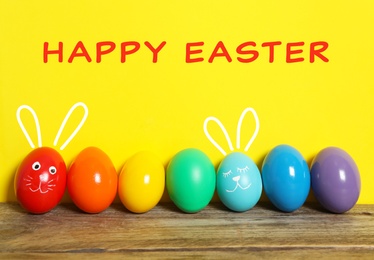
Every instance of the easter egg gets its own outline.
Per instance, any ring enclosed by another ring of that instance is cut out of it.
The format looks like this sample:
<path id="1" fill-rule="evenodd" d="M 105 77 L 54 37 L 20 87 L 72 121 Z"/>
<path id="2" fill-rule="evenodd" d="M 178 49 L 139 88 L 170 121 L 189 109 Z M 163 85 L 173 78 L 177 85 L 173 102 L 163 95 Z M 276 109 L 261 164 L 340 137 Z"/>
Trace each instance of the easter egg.
<path id="1" fill-rule="evenodd" d="M 250 209 L 255 206 L 261 197 L 262 189 L 262 181 L 260 172 L 258 168 L 251 158 L 244 154 L 239 152 L 235 152 L 226 156 L 220 164 L 217 171 L 217 192 L 220 199 L 225 206 L 233 211 L 242 212 Z"/>
<path id="2" fill-rule="evenodd" d="M 16 197 L 21 206 L 29 212 L 31 213 L 38 214 L 46 213 L 52 209 L 59 203 L 62 198 L 66 188 L 66 166 L 64 161 L 60 154 L 54 149 L 47 147 L 40 147 L 30 152 L 18 167 L 15 177 L 14 182 Z"/>
<path id="3" fill-rule="evenodd" d="M 214 194 L 216 182 L 216 176 L 214 167 L 208 156 L 198 149 L 188 148 L 177 153 L 169 162 L 166 172 L 166 185 L 170 198 L 178 208 L 187 213 L 195 213 L 205 208 L 211 200 Z"/>
<path id="4" fill-rule="evenodd" d="M 120 173 L 118 184 L 118 193 L 121 201 L 127 209 L 135 213 L 143 213 L 148 211 L 155 207 L 160 200 L 163 194 L 165 186 L 165 170 L 163 165 L 159 159 L 151 152 L 144 151 L 136 154 L 127 160 Z"/>
<path id="5" fill-rule="evenodd" d="M 89 213 L 98 213 L 110 206 L 116 196 L 117 190 L 118 177 L 113 164 L 108 156 L 101 150 L 95 147 L 88 147 L 80 152 L 73 161 L 67 175 L 67 184 L 68 192 L 74 204 L 83 211 Z"/>
<path id="6" fill-rule="evenodd" d="M 324 208 L 334 213 L 343 213 L 351 209 L 356 203 L 359 197 L 361 188 L 361 182 L 358 167 L 350 155 L 342 149 L 335 147 L 329 147 L 320 151 L 313 160 L 311 167 L 311 181 L 312 189 L 317 200 Z"/>
<path id="7" fill-rule="evenodd" d="M 286 212 L 291 212 L 296 210 L 303 205 L 307 198 L 310 190 L 310 172 L 307 163 L 299 151 L 288 145 L 279 145 L 274 148 L 268 153 L 263 162 L 262 169 L 262 176 L 265 193 L 274 206 L 280 210 Z"/>

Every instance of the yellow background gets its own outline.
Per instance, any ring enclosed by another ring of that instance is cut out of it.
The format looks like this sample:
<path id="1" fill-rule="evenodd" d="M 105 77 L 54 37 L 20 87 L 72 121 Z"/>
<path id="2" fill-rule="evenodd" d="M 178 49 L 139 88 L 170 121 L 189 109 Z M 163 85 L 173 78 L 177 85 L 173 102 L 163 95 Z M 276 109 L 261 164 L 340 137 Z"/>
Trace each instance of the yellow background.
<path id="1" fill-rule="evenodd" d="M 237 121 L 244 108 L 252 107 L 257 111 L 261 124 L 259 134 L 247 153 L 260 167 L 264 157 L 275 145 L 290 144 L 302 153 L 309 163 L 319 150 L 329 146 L 338 146 L 347 151 L 356 161 L 361 173 L 362 189 L 359 203 L 374 203 L 374 166 L 372 162 L 374 142 L 373 104 L 374 90 L 373 68 L 374 52 L 374 2 L 370 0 L 362 1 L 232 1 L 225 3 L 213 1 L 0 1 L 0 201 L 15 201 L 12 181 L 16 167 L 31 150 L 16 120 L 16 109 L 23 104 L 29 105 L 38 113 L 44 145 L 53 147 L 53 140 L 64 117 L 74 103 L 81 101 L 87 104 L 90 112 L 87 121 L 75 138 L 61 153 L 68 164 L 86 146 L 97 146 L 108 154 L 119 171 L 127 159 L 138 151 L 149 150 L 157 154 L 166 165 L 173 155 L 183 148 L 195 147 L 204 151 L 216 166 L 224 157 L 208 140 L 203 131 L 203 121 L 209 116 L 217 116 L 227 129 L 231 138 L 235 143 Z M 245 41 L 255 41 L 260 55 L 256 61 L 248 64 L 237 62 L 235 48 Z M 317 58 L 316 63 L 309 63 L 308 45 L 315 41 L 327 41 L 330 47 L 323 54 L 330 59 L 327 64 Z M 204 41 L 203 52 L 204 62 L 187 64 L 185 60 L 186 43 Z M 304 62 L 287 64 L 285 60 L 286 43 L 304 41 L 303 54 L 294 56 L 306 58 Z M 64 45 L 63 63 L 57 63 L 57 57 L 50 55 L 48 63 L 43 63 L 43 42 L 49 42 L 52 50 L 61 41 Z M 118 47 L 111 54 L 104 56 L 101 63 L 96 63 L 95 44 L 102 41 L 114 41 Z M 138 52 L 128 57 L 126 63 L 120 63 L 120 43 L 126 41 L 136 41 L 142 44 Z M 78 40 L 83 42 L 93 60 L 90 64 L 83 58 L 76 58 L 73 63 L 66 62 Z M 218 41 L 223 41 L 233 60 L 230 64 L 223 58 L 216 58 L 213 63 L 208 63 L 208 59 Z M 78 109 L 67 125 L 59 145 L 65 140 L 80 120 L 82 112 Z M 145 40 L 157 47 L 163 40 L 167 42 L 159 54 L 157 63 L 152 63 L 152 54 L 144 44 Z M 262 42 L 281 41 L 282 45 L 275 48 L 274 63 L 269 63 L 268 49 L 261 47 Z M 242 131 L 242 142 L 248 141 L 253 131 L 253 119 L 249 116 Z M 22 118 L 36 143 L 36 137 L 33 122 L 25 111 Z M 211 132 L 221 144 L 225 143 L 223 136 L 212 124 Z"/>

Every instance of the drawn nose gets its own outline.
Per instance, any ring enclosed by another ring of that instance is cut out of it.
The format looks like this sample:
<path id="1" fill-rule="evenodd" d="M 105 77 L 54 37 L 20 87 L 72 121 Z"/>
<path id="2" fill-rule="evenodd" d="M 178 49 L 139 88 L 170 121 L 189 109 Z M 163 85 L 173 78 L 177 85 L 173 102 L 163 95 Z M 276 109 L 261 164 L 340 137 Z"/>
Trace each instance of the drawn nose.
<path id="1" fill-rule="evenodd" d="M 240 176 L 236 176 L 232 178 L 235 182 L 238 182 L 240 180 Z"/>
<path id="2" fill-rule="evenodd" d="M 48 173 L 43 173 L 42 175 L 41 173 L 39 177 L 40 181 L 41 182 L 47 182 L 48 180 Z"/>

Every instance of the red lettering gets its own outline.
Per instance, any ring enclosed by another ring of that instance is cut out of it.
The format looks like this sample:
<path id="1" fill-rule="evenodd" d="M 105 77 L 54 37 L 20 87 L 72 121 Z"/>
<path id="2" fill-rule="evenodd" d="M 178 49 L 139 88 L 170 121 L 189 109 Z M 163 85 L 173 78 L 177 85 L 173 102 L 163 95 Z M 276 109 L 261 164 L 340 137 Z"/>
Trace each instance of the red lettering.
<path id="1" fill-rule="evenodd" d="M 121 45 L 121 63 L 125 63 L 126 61 L 126 56 L 132 54 L 136 52 L 140 49 L 140 44 L 138 42 L 134 41 L 130 41 L 128 42 L 122 42 Z M 128 49 L 126 48 L 130 46 L 132 46 L 132 48 L 128 50 Z"/>
<path id="2" fill-rule="evenodd" d="M 75 57 L 85 57 L 88 62 L 91 62 L 92 60 L 87 51 L 84 45 L 80 40 L 76 45 L 73 51 L 68 60 L 69 63 L 72 63 Z M 82 52 L 77 52 L 80 50 Z"/>
<path id="3" fill-rule="evenodd" d="M 322 61 L 327 62 L 330 60 L 322 54 L 328 47 L 328 43 L 323 41 L 318 41 L 320 42 L 312 42 L 310 45 L 310 62 L 313 63 L 314 63 L 315 59 L 315 56 L 319 57 Z M 316 48 L 316 47 L 321 47 L 317 49 Z"/>
<path id="4" fill-rule="evenodd" d="M 60 64 L 63 60 L 63 43 L 61 42 L 58 43 L 58 49 L 56 50 L 48 50 L 49 44 L 48 42 L 44 42 L 43 55 L 43 62 L 46 63 L 48 62 L 48 55 L 53 54 L 57 54 L 58 56 L 58 62 L 60 62 Z"/>
<path id="5" fill-rule="evenodd" d="M 292 43 L 287 43 L 286 48 L 286 62 L 289 63 L 301 62 L 305 60 L 304 59 L 303 57 L 292 58 L 291 55 L 296 54 L 300 54 L 304 51 L 301 49 L 292 49 L 292 47 L 304 46 L 304 42 L 294 42 Z"/>
<path id="6" fill-rule="evenodd" d="M 158 59 L 158 54 L 161 50 L 166 44 L 166 41 L 164 41 L 155 49 L 147 40 L 144 44 L 152 51 L 153 55 L 152 63 L 153 61 L 153 63 L 157 63 Z"/>
<path id="7" fill-rule="evenodd" d="M 102 55 L 105 55 L 110 53 L 115 49 L 116 45 L 115 43 L 110 41 L 105 41 L 107 42 L 98 42 L 96 45 L 96 62 L 99 63 L 101 62 L 101 59 Z M 104 51 L 103 48 L 104 46 L 109 48 L 106 48 Z"/>
<path id="8" fill-rule="evenodd" d="M 273 42 L 264 42 L 262 45 L 262 47 L 269 47 L 269 63 L 273 63 L 274 61 L 274 46 L 280 45 L 283 43 L 280 41 L 277 41 Z"/>
<path id="9" fill-rule="evenodd" d="M 254 50 L 246 50 L 244 49 L 248 46 L 252 46 L 255 47 L 257 43 L 253 42 L 244 42 L 237 47 L 236 51 L 238 54 L 247 55 L 252 55 L 251 57 L 247 58 L 237 57 L 237 60 L 240 62 L 245 63 L 249 63 L 254 61 L 258 58 L 259 54 L 258 51 Z"/>
<path id="10" fill-rule="evenodd" d="M 241 63 L 250 63 L 256 61 L 259 57 L 263 55 L 257 47 L 257 43 L 253 41 L 248 41 L 242 43 L 236 47 L 237 61 Z M 286 63 L 305 62 L 303 55 L 305 42 L 301 41 L 299 42 L 291 42 L 285 43 L 285 59 Z M 202 47 L 206 44 L 202 41 L 200 42 L 194 42 L 186 43 L 186 55 L 185 57 L 186 63 L 193 63 L 202 62 L 206 59 L 202 56 L 203 51 Z M 309 55 L 309 59 L 310 63 L 314 63 L 318 58 L 323 62 L 329 62 L 329 60 L 324 52 L 328 49 L 329 45 L 326 41 L 310 42 Z M 58 62 L 63 62 L 63 42 L 58 42 L 58 47 L 51 50 L 49 42 L 44 42 L 43 47 L 43 62 L 47 64 L 53 55 L 57 55 Z M 115 51 L 117 46 L 115 42 L 110 41 L 96 42 L 96 62 L 101 64 L 103 56 L 111 53 Z M 137 52 L 141 46 L 140 42 L 133 41 L 121 42 L 120 59 L 121 63 L 125 63 L 128 56 Z M 219 41 L 215 46 L 208 60 L 209 63 L 213 63 L 216 58 L 221 57 L 225 58 L 228 63 L 233 61 L 223 41 Z M 73 62 L 76 57 L 84 57 L 88 63 L 92 60 L 83 42 L 79 40 L 76 44 L 68 59 L 69 64 Z M 148 40 L 143 43 L 152 53 L 152 62 L 157 64 L 160 53 L 166 45 L 166 41 L 162 41 L 158 46 L 153 46 Z M 268 47 L 269 57 L 268 63 L 273 63 L 275 58 L 275 47 L 282 45 L 282 41 L 273 41 L 271 42 L 264 42 L 260 45 L 264 48 Z M 266 50 L 261 51 L 266 52 Z"/>
<path id="11" fill-rule="evenodd" d="M 191 50 L 191 47 L 203 46 L 204 44 L 204 42 L 194 42 L 192 43 L 187 43 L 186 46 L 186 63 L 202 62 L 204 59 L 203 57 L 193 58 L 191 58 L 191 55 L 195 54 L 199 54 L 203 52 L 202 51 L 201 49 L 197 49 Z"/>
<path id="12" fill-rule="evenodd" d="M 227 61 L 230 62 L 232 61 L 232 59 L 229 54 L 225 46 L 222 41 L 219 41 L 216 46 L 211 55 L 208 61 L 210 63 L 212 63 L 216 57 L 226 57 Z M 218 51 L 221 50 L 221 52 Z"/>

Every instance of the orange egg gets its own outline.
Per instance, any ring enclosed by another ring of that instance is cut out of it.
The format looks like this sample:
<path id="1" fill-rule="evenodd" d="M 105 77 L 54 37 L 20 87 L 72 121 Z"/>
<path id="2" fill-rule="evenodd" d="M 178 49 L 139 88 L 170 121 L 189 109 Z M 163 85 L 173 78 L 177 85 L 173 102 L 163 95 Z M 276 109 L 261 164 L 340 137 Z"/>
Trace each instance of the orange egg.
<path id="1" fill-rule="evenodd" d="M 152 209 L 160 200 L 163 194 L 165 186 L 165 170 L 163 165 L 159 159 L 152 153 L 145 151 L 136 154 L 129 159 L 127 161 L 120 172 L 118 186 L 118 193 L 122 203 L 129 210 L 135 213 L 143 213 Z"/>
<path id="2" fill-rule="evenodd" d="M 106 208 L 110 206 L 116 196 L 118 179 L 117 173 L 113 164 L 109 157 L 101 150 L 95 147 L 88 147 L 80 152 L 71 165 L 67 175 L 67 184 L 68 192 L 75 205 L 83 211 L 89 213 L 98 213 L 105 210 Z"/>

